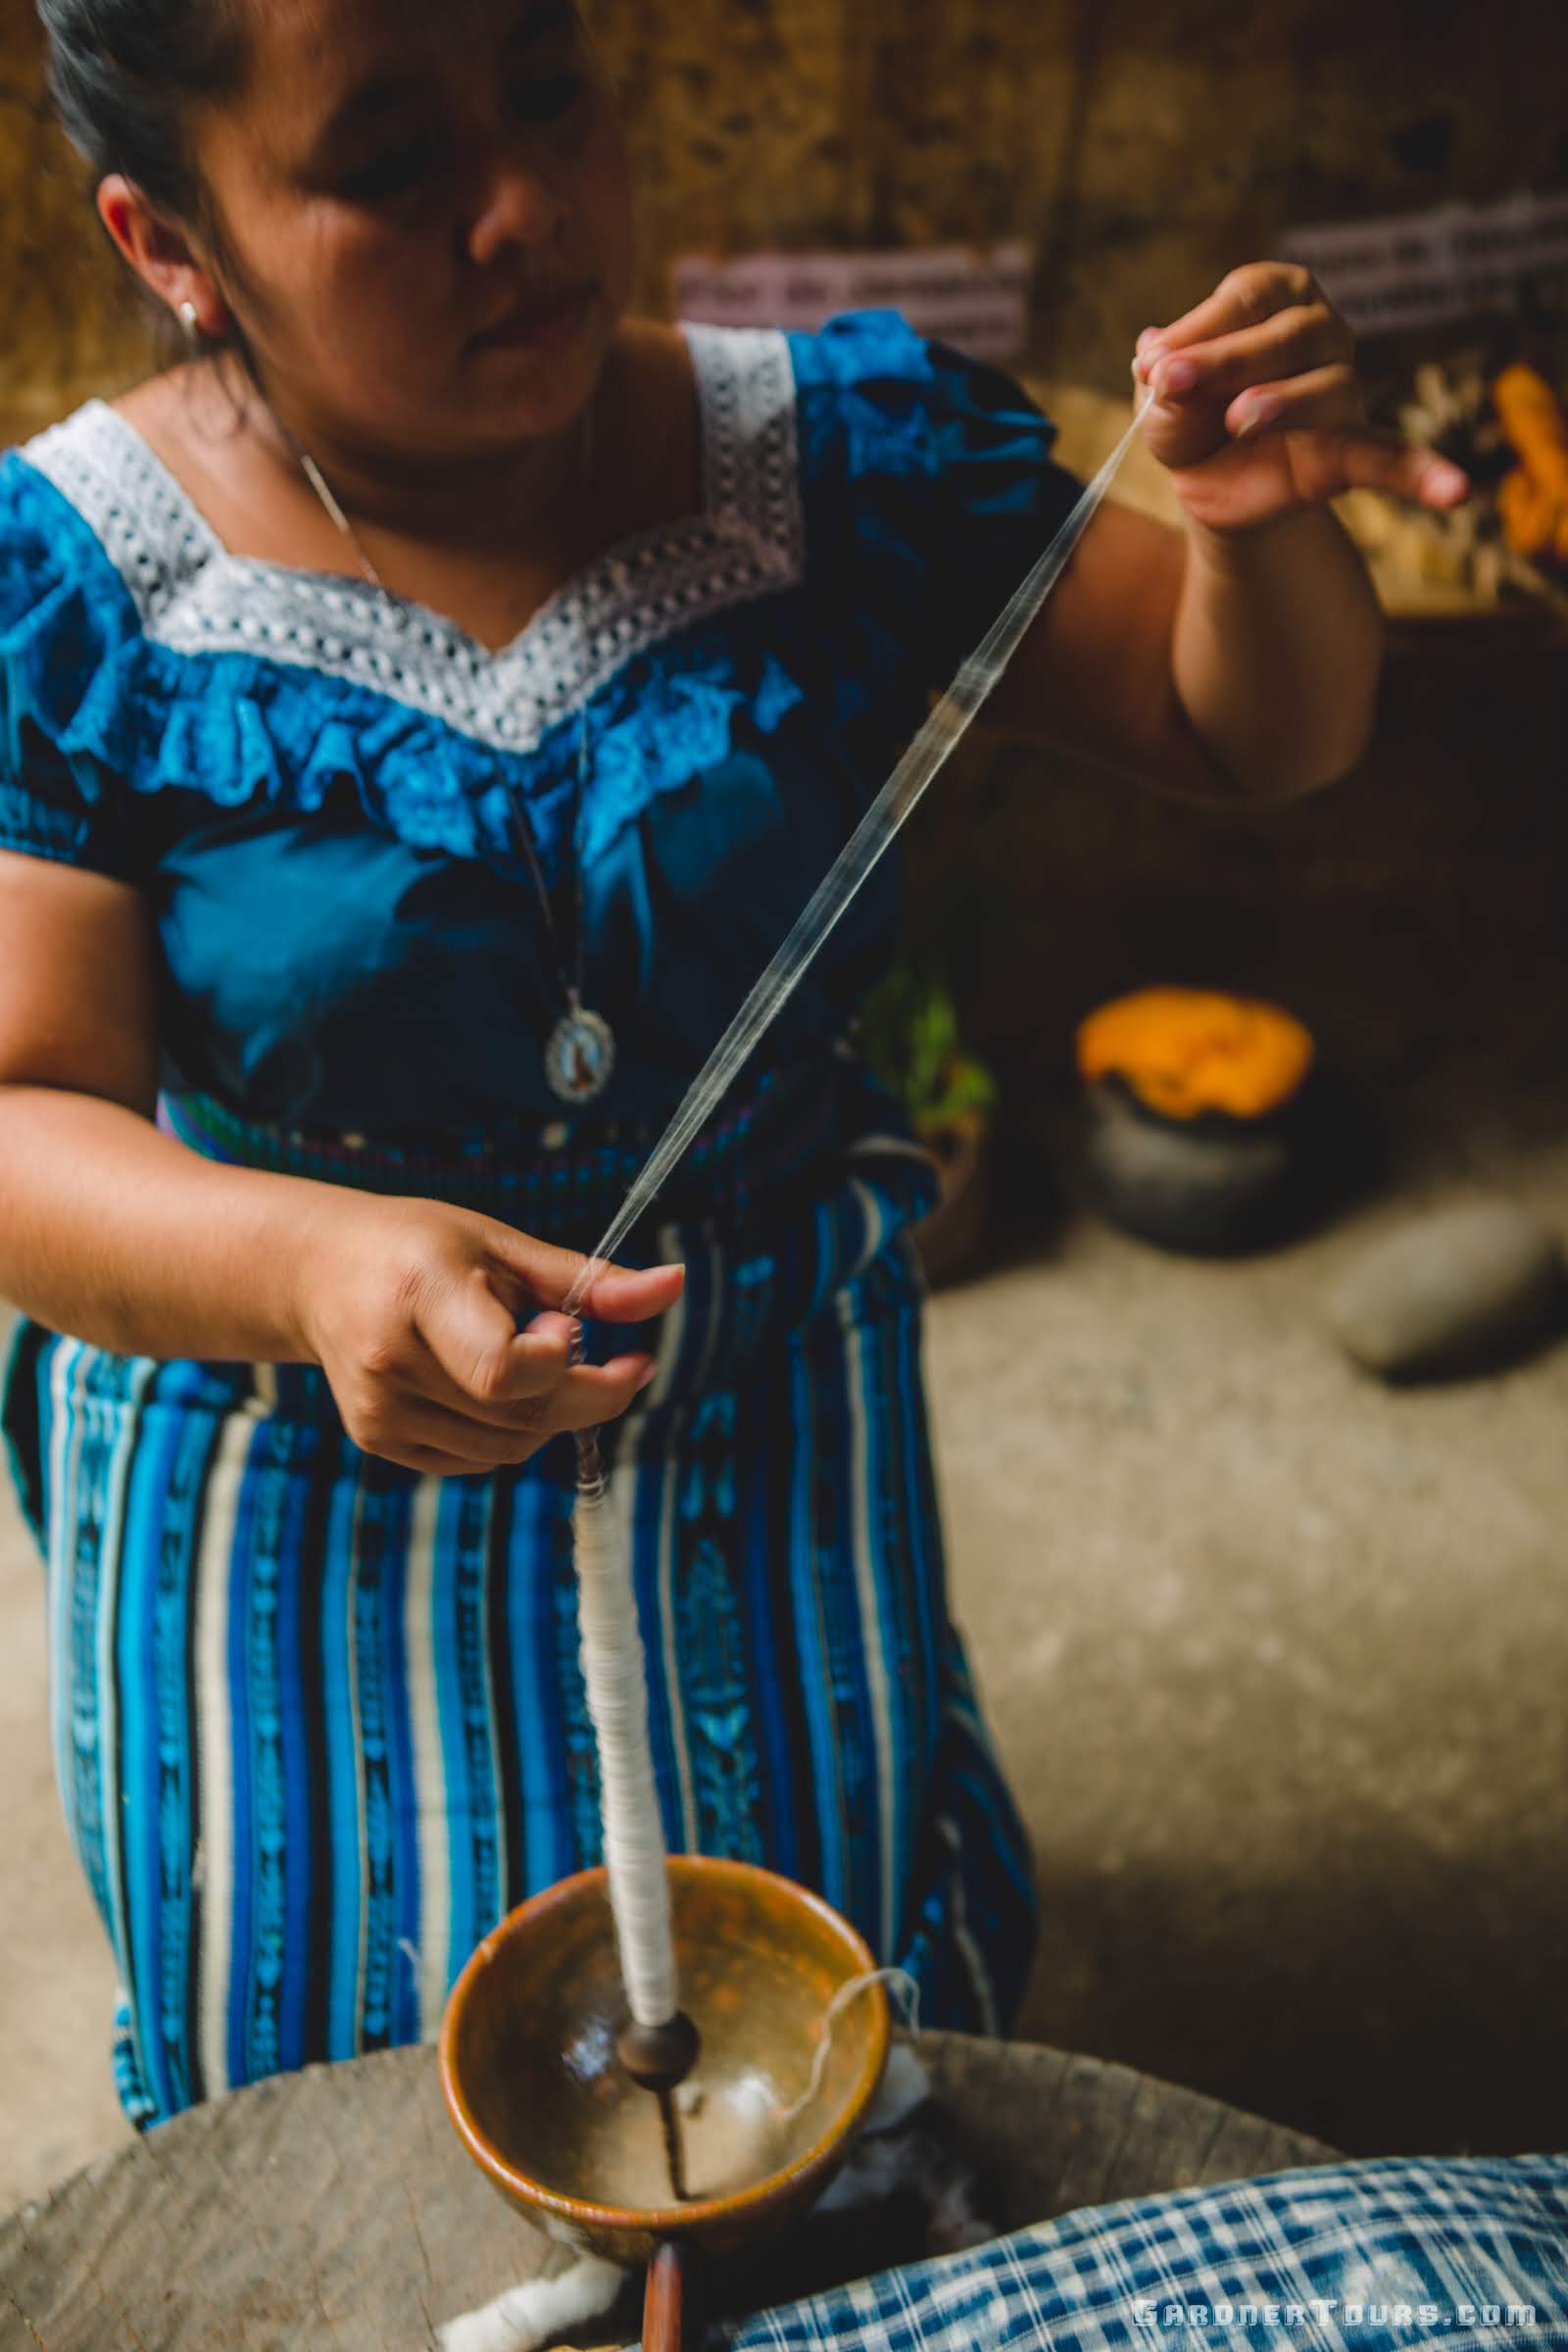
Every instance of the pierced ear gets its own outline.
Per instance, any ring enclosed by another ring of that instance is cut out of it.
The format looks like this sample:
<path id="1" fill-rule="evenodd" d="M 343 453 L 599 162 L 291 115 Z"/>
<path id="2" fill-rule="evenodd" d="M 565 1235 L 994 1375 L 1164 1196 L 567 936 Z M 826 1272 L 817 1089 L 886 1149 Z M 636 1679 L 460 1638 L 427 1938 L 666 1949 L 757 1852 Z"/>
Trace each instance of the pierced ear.
<path id="1" fill-rule="evenodd" d="M 97 189 L 97 209 L 108 234 L 127 262 L 153 292 L 177 318 L 188 304 L 195 313 L 195 329 L 204 339 L 219 341 L 227 333 L 231 321 L 220 290 L 182 229 L 154 211 L 139 188 L 122 173 L 108 175 Z"/>

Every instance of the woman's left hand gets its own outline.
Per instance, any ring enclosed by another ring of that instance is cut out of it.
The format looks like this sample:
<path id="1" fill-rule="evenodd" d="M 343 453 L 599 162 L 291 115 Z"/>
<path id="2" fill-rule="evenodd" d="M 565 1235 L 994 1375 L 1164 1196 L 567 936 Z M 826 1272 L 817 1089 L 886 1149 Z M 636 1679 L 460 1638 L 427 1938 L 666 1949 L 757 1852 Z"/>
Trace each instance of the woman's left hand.
<path id="1" fill-rule="evenodd" d="M 1217 533 L 1244 532 L 1322 503 L 1353 487 L 1372 488 L 1442 510 L 1463 503 L 1471 488 L 1463 471 L 1434 454 L 1369 428 L 1350 332 L 1305 269 L 1289 263 L 1257 263 L 1231 271 L 1210 296 L 1169 326 L 1146 329 L 1138 340 L 1134 375 L 1156 394 L 1143 430 L 1155 456 L 1168 467 L 1187 516 Z"/>

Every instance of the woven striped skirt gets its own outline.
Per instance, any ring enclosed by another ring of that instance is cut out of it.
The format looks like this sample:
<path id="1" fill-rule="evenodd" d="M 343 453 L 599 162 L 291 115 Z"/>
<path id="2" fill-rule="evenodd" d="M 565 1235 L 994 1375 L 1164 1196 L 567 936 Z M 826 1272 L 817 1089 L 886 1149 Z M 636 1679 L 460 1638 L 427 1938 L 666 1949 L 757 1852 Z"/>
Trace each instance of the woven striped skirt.
<path id="1" fill-rule="evenodd" d="M 47 1563 L 53 1746 L 68 1822 L 122 1974 L 116 2071 L 126 2109 L 141 2124 L 268 2074 L 434 2034 L 448 1989 L 474 1944 L 510 1907 L 601 1855 L 595 1754 L 581 1682 L 570 1539 L 573 1449 L 558 1441 L 521 1469 L 466 1479 L 424 1478 L 363 1453 L 346 1435 L 318 1369 L 126 1359 L 24 1324 L 13 1349 L 4 1409 L 14 1473 Z M 687 1260 L 687 1296 L 654 1335 L 659 1377 L 613 1436 L 612 1494 L 627 1530 L 649 1664 L 651 1728 L 662 1819 L 670 1847 L 760 1861 L 819 1890 L 919 1983 L 926 2024 L 1004 2031 L 1024 1985 L 1034 1928 L 1029 1860 L 949 1616 L 920 1375 L 921 1288 L 907 1229 L 932 1197 L 924 1158 L 894 1134 L 805 1147 L 790 1184 L 755 1190 L 745 1136 L 688 1171 L 694 1217 L 640 1237 L 625 1261 Z M 167 1121 L 208 1154 L 464 1201 L 550 1239 L 592 1240 L 638 1153 L 604 1144 L 456 1163 L 252 1132 L 188 1100 Z"/>

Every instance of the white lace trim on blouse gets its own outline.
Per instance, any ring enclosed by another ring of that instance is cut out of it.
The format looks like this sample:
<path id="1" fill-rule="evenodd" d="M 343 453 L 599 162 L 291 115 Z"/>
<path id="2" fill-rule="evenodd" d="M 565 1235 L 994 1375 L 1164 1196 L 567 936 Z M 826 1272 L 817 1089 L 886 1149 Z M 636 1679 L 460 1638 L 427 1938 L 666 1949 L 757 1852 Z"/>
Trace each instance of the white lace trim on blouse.
<path id="1" fill-rule="evenodd" d="M 70 501 L 100 539 L 135 603 L 148 640 L 184 655 L 242 654 L 300 666 L 371 689 L 505 752 L 526 754 L 628 662 L 664 638 L 727 606 L 798 585 L 804 571 L 804 550 L 793 371 L 786 338 L 777 330 L 684 326 L 699 394 L 703 455 L 703 512 L 612 546 L 549 600 L 509 646 L 493 654 L 444 616 L 362 582 L 239 557 L 226 551 L 177 481 L 127 419 L 98 400 L 29 443 L 21 454 Z"/>

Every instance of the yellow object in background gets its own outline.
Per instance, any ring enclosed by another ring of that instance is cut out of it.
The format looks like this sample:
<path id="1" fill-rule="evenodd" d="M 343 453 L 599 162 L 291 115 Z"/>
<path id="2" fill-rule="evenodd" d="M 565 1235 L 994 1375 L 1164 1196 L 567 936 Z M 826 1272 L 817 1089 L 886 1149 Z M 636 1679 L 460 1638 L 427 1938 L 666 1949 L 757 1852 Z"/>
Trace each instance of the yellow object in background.
<path id="1" fill-rule="evenodd" d="M 1169 1118 L 1193 1118 L 1214 1110 L 1242 1119 L 1265 1116 L 1297 1094 L 1312 1065 L 1315 1050 L 1310 1033 L 1291 1015 L 1264 1002 L 1177 987 L 1154 987 L 1115 1000 L 1089 1015 L 1077 1032 L 1077 1065 L 1086 1081 L 1118 1075 L 1149 1107 Z"/>
<path id="2" fill-rule="evenodd" d="M 1522 364 L 1503 369 L 1493 386 L 1493 397 L 1501 430 L 1522 463 L 1499 486 L 1499 508 L 1510 546 L 1528 557 L 1551 556 L 1568 561 L 1568 420 L 1550 385 L 1536 370 Z"/>

